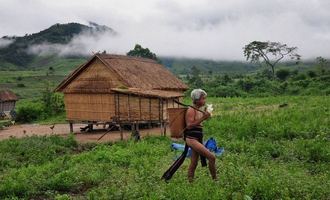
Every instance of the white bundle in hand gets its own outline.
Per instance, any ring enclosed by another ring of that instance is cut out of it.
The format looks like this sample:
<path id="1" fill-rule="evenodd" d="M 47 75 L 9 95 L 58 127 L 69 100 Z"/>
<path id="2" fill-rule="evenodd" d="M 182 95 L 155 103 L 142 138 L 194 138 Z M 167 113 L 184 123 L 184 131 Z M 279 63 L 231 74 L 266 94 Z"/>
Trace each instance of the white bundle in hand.
<path id="1" fill-rule="evenodd" d="M 209 112 L 212 116 L 212 113 L 214 109 L 213 110 L 213 105 L 211 104 L 207 104 L 206 107 L 206 111 Z"/>

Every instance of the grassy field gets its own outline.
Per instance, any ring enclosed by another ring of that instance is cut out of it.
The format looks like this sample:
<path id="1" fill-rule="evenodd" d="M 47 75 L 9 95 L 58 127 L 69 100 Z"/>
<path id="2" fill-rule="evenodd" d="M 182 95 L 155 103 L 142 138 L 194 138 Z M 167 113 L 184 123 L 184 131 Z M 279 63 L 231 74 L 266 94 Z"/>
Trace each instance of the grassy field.
<path id="1" fill-rule="evenodd" d="M 10 71 L 0 71 L 0 89 L 9 89 L 19 96 L 20 99 L 34 99 L 40 97 L 43 90 L 47 87 L 53 89 L 68 75 L 78 66 L 85 62 L 85 59 L 62 59 L 58 58 L 58 59 L 50 61 L 46 63 L 38 62 L 32 63 L 33 70 L 30 69 L 25 71 L 24 70 Z M 38 65 L 47 65 L 46 68 Z M 52 70 L 49 69 L 52 68 Z"/>
<path id="2" fill-rule="evenodd" d="M 0 199 L 106 199 L 330 199 L 330 98 L 325 96 L 319 97 L 305 97 L 237 98 L 208 98 L 209 102 L 215 105 L 215 115 L 205 123 L 205 138 L 214 137 L 220 145 L 226 149 L 224 155 L 216 160 L 219 182 L 212 182 L 207 168 L 198 167 L 196 173 L 196 179 L 194 183 L 188 183 L 186 176 L 189 160 L 188 158 L 169 183 L 160 180 L 161 175 L 169 166 L 178 153 L 170 150 L 171 139 L 164 137 L 151 137 L 144 139 L 140 142 L 129 141 L 112 144 L 77 144 L 73 136 L 62 138 L 56 136 L 46 137 L 33 137 L 22 139 L 13 138 L 0 142 Z"/>

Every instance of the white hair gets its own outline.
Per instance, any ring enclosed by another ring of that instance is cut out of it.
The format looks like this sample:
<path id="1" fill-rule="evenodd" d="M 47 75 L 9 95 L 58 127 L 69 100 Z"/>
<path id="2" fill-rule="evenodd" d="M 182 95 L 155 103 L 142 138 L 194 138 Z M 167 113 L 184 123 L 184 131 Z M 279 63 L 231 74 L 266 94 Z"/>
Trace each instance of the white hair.
<path id="1" fill-rule="evenodd" d="M 201 97 L 202 96 L 207 96 L 207 94 L 204 90 L 200 89 L 194 89 L 191 93 L 191 97 L 193 101 L 198 101 Z"/>

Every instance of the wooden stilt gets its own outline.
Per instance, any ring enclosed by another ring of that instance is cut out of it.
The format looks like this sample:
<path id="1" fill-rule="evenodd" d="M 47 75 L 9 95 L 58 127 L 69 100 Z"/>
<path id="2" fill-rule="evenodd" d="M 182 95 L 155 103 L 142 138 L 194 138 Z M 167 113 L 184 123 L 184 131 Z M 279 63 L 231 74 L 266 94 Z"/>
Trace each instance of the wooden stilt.
<path id="1" fill-rule="evenodd" d="M 73 123 L 71 121 L 69 124 L 70 129 L 70 133 L 73 133 Z"/>
<path id="2" fill-rule="evenodd" d="M 163 122 L 160 122 L 160 131 L 162 137 L 163 134 Z"/>
<path id="3" fill-rule="evenodd" d="M 119 124 L 120 136 L 121 140 L 123 140 L 123 128 L 122 130 L 121 124 Z"/>

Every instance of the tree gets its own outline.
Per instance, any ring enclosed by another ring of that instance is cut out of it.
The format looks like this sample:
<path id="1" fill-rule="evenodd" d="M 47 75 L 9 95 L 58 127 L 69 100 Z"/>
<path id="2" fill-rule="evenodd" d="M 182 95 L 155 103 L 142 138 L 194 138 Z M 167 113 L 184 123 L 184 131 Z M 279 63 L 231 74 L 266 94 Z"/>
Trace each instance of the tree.
<path id="1" fill-rule="evenodd" d="M 147 48 L 143 48 L 141 45 L 137 44 L 136 44 L 133 50 L 131 50 L 126 54 L 129 56 L 141 57 L 146 58 L 152 59 L 158 61 L 156 62 L 160 62 L 160 61 L 157 57 L 155 53 L 153 53 Z"/>
<path id="2" fill-rule="evenodd" d="M 201 88 L 203 84 L 203 82 L 200 76 L 200 72 L 201 73 L 199 69 L 195 66 L 194 65 L 191 69 L 191 76 L 192 74 L 191 78 L 190 75 L 188 79 L 190 85 L 194 88 Z"/>
<path id="3" fill-rule="evenodd" d="M 316 58 L 317 65 L 322 75 L 323 74 L 326 72 L 326 68 L 328 67 L 329 69 L 330 64 L 327 60 L 327 59 L 324 58 L 320 56 Z"/>
<path id="4" fill-rule="evenodd" d="M 275 77 L 275 67 L 279 62 L 281 60 L 286 57 L 288 57 L 293 60 L 299 61 L 301 56 L 300 55 L 296 53 L 297 47 L 289 47 L 285 44 L 282 44 L 278 42 L 269 42 L 253 41 L 244 47 L 244 56 L 245 56 L 247 60 L 249 60 L 254 63 L 261 63 L 260 60 L 264 62 L 266 65 L 270 67 L 272 71 L 273 77 Z"/>

